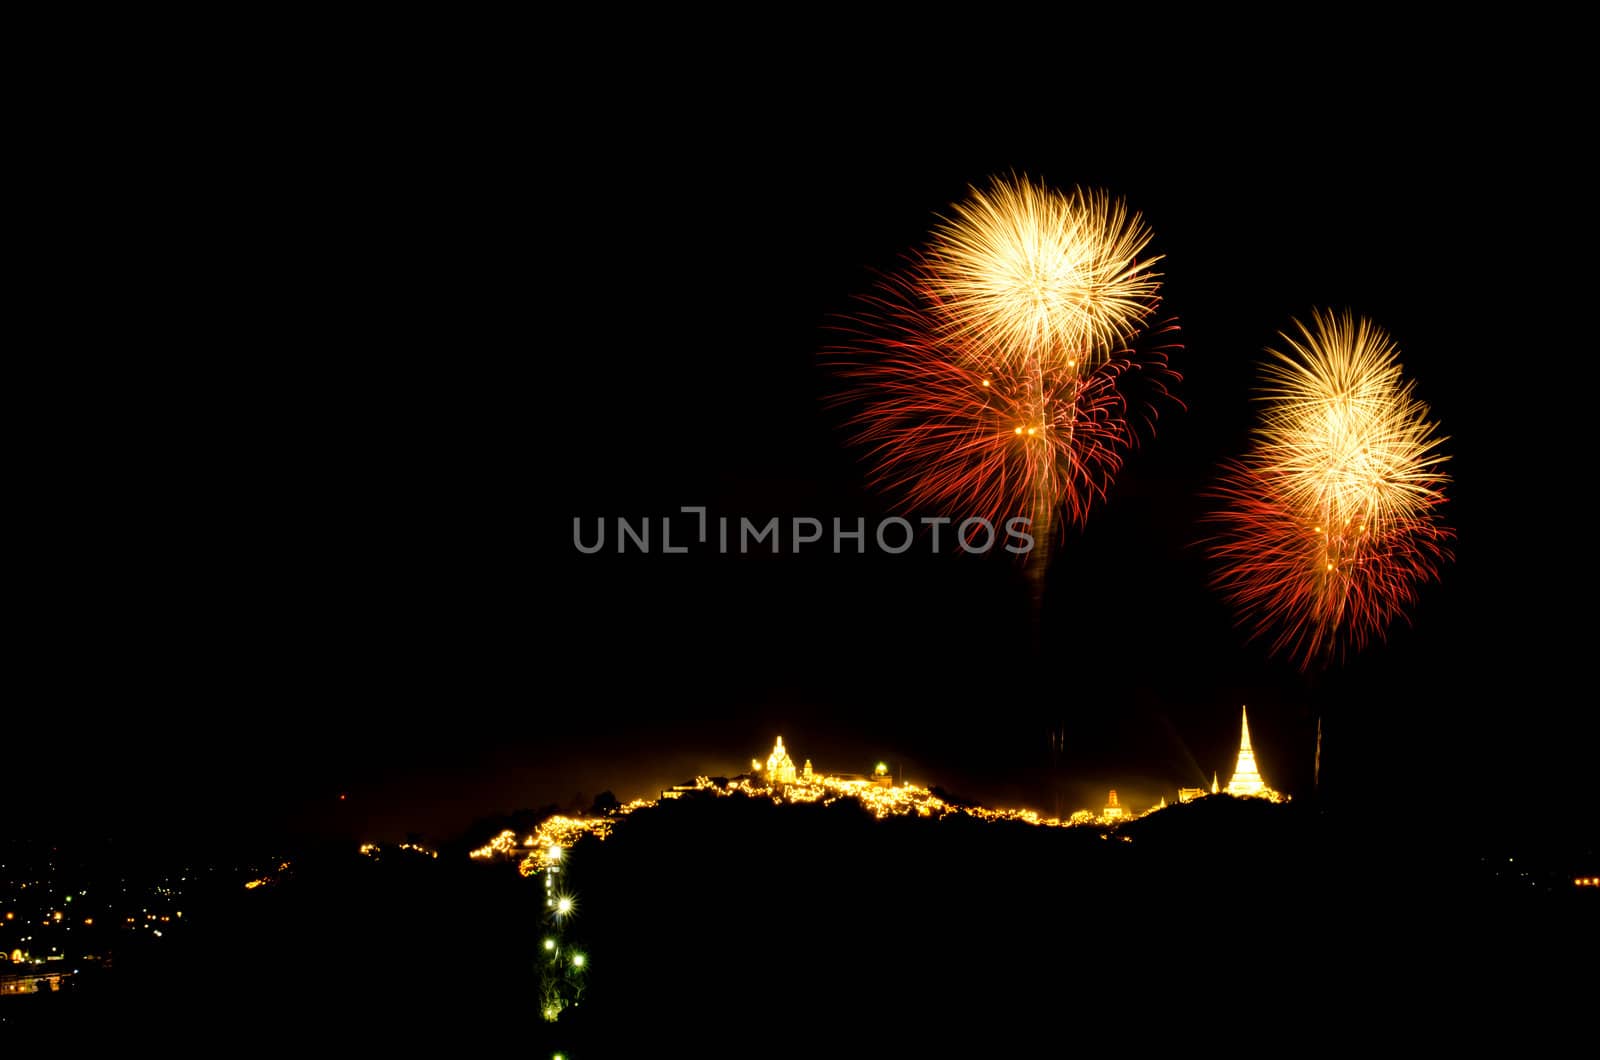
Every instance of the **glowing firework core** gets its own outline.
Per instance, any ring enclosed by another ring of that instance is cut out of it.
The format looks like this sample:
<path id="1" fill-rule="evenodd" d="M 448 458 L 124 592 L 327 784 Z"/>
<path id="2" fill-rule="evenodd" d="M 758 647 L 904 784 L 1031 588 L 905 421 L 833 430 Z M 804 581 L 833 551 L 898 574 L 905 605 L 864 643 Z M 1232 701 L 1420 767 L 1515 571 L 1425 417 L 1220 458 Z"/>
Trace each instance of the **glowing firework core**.
<path id="1" fill-rule="evenodd" d="M 956 217 L 938 227 L 928 257 L 928 282 L 951 332 L 957 336 L 979 335 L 1003 362 L 1054 361 L 1073 366 L 1079 358 L 1097 358 L 1133 336 L 1150 311 L 1159 290 L 1159 275 L 1150 269 L 1156 259 L 1138 259 L 1152 236 L 1139 217 L 1104 192 L 1076 190 L 1068 196 L 1025 180 L 995 181 L 987 191 L 973 190 L 968 200 L 954 207 Z"/>

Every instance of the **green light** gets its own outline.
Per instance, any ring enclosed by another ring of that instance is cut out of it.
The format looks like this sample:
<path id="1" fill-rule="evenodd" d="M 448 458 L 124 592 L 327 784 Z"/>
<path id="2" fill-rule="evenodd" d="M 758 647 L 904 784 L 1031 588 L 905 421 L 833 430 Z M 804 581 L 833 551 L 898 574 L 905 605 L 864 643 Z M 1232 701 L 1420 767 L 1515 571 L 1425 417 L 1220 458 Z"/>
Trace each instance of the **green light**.
<path id="1" fill-rule="evenodd" d="M 573 967 L 580 968 L 584 967 L 586 959 L 583 954 L 578 954 L 573 957 Z"/>
<path id="2" fill-rule="evenodd" d="M 544 949 L 548 951 L 554 949 L 556 945 L 554 939 L 546 938 L 543 943 Z"/>

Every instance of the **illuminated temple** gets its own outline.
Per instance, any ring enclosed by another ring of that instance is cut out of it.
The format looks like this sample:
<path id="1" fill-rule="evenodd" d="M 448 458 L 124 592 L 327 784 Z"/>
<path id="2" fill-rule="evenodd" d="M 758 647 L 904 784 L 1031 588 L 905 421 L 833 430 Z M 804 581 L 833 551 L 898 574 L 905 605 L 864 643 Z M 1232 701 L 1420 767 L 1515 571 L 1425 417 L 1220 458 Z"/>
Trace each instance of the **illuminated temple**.
<path id="1" fill-rule="evenodd" d="M 775 748 L 767 760 L 766 773 L 769 783 L 778 784 L 794 784 L 796 780 L 796 769 L 792 759 L 785 749 L 781 735 L 777 737 Z M 809 761 L 806 774 L 810 774 Z"/>
<path id="2" fill-rule="evenodd" d="M 1241 741 L 1234 772 L 1225 790 L 1229 795 L 1266 798 L 1275 801 L 1282 801 L 1282 796 L 1266 785 L 1259 772 L 1251 744 L 1246 709 L 1241 707 Z"/>

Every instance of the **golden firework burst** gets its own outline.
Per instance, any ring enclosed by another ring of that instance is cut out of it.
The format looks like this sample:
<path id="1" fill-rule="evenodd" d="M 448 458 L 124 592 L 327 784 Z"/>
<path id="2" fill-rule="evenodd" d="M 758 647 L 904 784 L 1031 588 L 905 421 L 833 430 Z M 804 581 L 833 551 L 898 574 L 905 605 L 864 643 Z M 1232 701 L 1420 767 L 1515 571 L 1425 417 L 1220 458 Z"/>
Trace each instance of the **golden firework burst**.
<path id="1" fill-rule="evenodd" d="M 1137 333 L 1157 304 L 1161 276 L 1151 268 L 1160 257 L 1140 258 L 1152 235 L 1138 214 L 1104 191 L 1076 189 L 1065 194 L 1022 178 L 996 179 L 987 190 L 973 189 L 967 200 L 954 206 L 954 217 L 937 228 L 926 258 L 929 292 L 952 335 L 996 352 L 1001 359 L 1014 363 L 1044 363 L 1067 368 L 1090 368 Z"/>
<path id="2" fill-rule="evenodd" d="M 1258 435 L 1263 459 L 1281 473 L 1288 503 L 1312 519 L 1314 531 L 1328 537 L 1380 534 L 1413 518 L 1436 502 L 1443 483 L 1441 441 L 1427 406 L 1414 396 L 1414 383 L 1403 380 L 1398 347 L 1383 329 L 1350 313 L 1314 311 L 1310 325 L 1294 320 L 1291 331 L 1279 333 L 1288 350 L 1267 349 L 1271 359 L 1264 368 L 1265 415 Z"/>

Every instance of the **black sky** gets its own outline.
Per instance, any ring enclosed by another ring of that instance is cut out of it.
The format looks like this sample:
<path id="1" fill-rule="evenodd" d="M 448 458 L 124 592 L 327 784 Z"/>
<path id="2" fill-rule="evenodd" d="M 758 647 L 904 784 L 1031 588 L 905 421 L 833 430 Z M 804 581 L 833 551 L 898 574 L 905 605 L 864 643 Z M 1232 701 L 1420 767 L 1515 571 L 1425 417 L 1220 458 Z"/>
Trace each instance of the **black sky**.
<path id="1" fill-rule="evenodd" d="M 1240 703 L 1247 703 L 1267 779 L 1299 793 L 1309 786 L 1313 705 L 1328 712 L 1327 782 L 1350 807 L 1438 801 L 1466 820 L 1538 807 L 1574 813 L 1591 772 L 1582 473 L 1566 437 L 1585 420 L 1586 217 L 1568 134 L 1533 92 L 1506 100 L 1484 86 L 1374 97 L 1267 92 L 1207 97 L 1176 87 L 1103 122 L 1046 111 L 1017 131 L 950 112 L 904 120 L 905 97 L 742 118 L 705 92 L 661 88 L 614 112 L 537 99 L 430 115 L 344 116 L 297 105 L 301 122 L 199 151 L 180 134 L 144 145 L 144 174 L 86 210 L 86 255 L 64 255 L 58 340 L 47 344 L 20 518 L 39 543 L 16 562 L 43 583 L 13 644 L 21 677 L 7 724 L 17 820 L 46 829 L 184 832 L 218 822 L 297 833 L 450 831 L 478 814 L 613 789 L 625 797 L 701 771 L 735 770 L 778 732 L 821 767 L 852 770 L 884 757 L 919 779 L 1000 803 L 1089 805 L 1113 785 L 1143 801 L 1230 768 Z M 886 513 L 825 406 L 827 325 L 974 183 L 1009 171 L 1115 191 L 1146 216 L 1166 261 L 1165 309 L 1182 321 L 1183 411 L 1132 457 L 1104 506 L 1056 552 L 1035 647 L 1025 581 L 1004 559 L 961 556 L 580 556 L 571 545 L 572 518 L 664 516 L 693 503 L 730 516 L 877 517 Z M 1276 331 L 1314 306 L 1349 306 L 1389 328 L 1449 441 L 1457 560 L 1389 641 L 1311 682 L 1243 638 L 1206 584 L 1201 493 L 1248 438 L 1255 362 Z M 1069 750 L 1053 790 L 1045 733 L 1064 727 Z"/>

